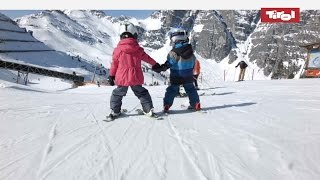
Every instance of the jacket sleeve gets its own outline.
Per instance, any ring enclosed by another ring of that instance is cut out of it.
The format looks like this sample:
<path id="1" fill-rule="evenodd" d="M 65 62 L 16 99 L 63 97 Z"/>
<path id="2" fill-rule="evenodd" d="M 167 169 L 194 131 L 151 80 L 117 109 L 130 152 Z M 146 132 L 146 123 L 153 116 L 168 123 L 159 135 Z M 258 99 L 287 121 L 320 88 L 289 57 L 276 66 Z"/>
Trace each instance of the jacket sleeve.
<path id="1" fill-rule="evenodd" d="M 145 52 L 141 47 L 141 59 L 145 62 L 146 62 L 152 66 L 154 66 L 157 62 L 146 53 Z"/>
<path id="2" fill-rule="evenodd" d="M 112 57 L 112 61 L 110 69 L 109 76 L 115 76 L 118 68 L 119 62 L 119 57 L 120 53 L 119 50 L 115 49 L 114 49 Z"/>
<path id="3" fill-rule="evenodd" d="M 239 63 L 234 67 L 238 67 L 240 65 L 240 61 Z"/>

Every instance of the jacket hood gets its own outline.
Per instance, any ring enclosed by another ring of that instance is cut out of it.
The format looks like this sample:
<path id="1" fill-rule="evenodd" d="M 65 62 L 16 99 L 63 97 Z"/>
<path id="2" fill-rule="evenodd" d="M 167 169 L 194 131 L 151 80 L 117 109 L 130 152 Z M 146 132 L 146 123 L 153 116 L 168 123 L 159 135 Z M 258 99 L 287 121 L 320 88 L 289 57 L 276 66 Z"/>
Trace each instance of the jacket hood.
<path id="1" fill-rule="evenodd" d="M 186 59 L 190 58 L 193 54 L 193 50 L 191 45 L 189 44 L 184 44 L 186 45 L 182 45 L 182 46 L 177 48 L 175 47 L 171 50 L 173 51 L 183 58 Z"/>
<path id="2" fill-rule="evenodd" d="M 120 40 L 118 44 L 118 48 L 122 49 L 120 50 L 122 51 L 129 54 L 134 53 L 135 53 L 141 48 L 138 43 L 136 39 L 132 38 L 127 38 Z"/>

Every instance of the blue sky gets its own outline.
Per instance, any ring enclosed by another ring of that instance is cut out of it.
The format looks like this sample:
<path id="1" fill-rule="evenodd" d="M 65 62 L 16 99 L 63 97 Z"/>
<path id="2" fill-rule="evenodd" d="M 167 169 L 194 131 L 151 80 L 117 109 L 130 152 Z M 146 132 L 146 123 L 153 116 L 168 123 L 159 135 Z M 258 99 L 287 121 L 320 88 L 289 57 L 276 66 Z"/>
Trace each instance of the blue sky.
<path id="1" fill-rule="evenodd" d="M 105 10 L 104 12 L 108 15 L 117 17 L 121 15 L 132 16 L 132 17 L 141 18 L 145 18 L 149 16 L 154 11 L 150 10 Z M 34 10 L 0 10 L 0 12 L 13 19 L 19 17 L 26 15 L 36 13 L 40 11 Z"/>

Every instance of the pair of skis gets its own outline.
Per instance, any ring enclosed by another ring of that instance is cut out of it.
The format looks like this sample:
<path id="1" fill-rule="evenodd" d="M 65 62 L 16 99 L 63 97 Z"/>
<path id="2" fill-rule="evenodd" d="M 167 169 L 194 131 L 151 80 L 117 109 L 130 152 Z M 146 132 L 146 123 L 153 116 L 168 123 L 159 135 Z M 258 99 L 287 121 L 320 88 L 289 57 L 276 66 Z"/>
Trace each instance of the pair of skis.
<path id="1" fill-rule="evenodd" d="M 140 115 L 141 115 L 157 120 L 162 120 L 165 118 L 162 116 L 168 116 L 170 113 L 170 109 L 169 111 L 165 111 L 158 113 L 154 113 L 151 115 L 147 115 L 149 114 L 144 113 L 142 109 L 136 109 L 135 111 Z M 128 111 L 126 109 L 122 109 L 121 112 L 121 114 L 117 116 L 113 116 L 111 115 L 107 116 L 105 120 L 102 121 L 109 122 L 114 121 L 115 119 L 123 117 L 123 116 L 127 116 Z M 196 111 L 193 109 L 187 109 L 193 112 L 203 113 L 207 113 L 207 111 L 203 110 Z M 187 106 L 183 105 L 181 105 L 181 108 L 187 108 Z"/>
<path id="2" fill-rule="evenodd" d="M 154 112 L 150 115 L 146 113 L 141 109 L 136 109 L 135 111 L 140 115 L 144 115 L 144 116 L 152 118 L 158 120 L 163 120 L 163 117 L 159 116 L 161 115 L 157 113 L 154 113 Z M 128 114 L 126 113 L 129 112 L 125 109 L 122 109 L 120 115 L 116 116 L 114 116 L 111 114 L 107 116 L 105 120 L 102 121 L 110 122 L 113 121 L 118 118 L 120 118 Z"/>

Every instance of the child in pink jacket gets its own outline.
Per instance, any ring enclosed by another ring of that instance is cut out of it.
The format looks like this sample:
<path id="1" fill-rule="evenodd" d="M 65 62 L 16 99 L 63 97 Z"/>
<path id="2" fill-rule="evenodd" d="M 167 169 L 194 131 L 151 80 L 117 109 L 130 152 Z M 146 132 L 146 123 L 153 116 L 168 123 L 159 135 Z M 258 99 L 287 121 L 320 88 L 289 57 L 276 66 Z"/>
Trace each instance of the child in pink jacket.
<path id="1" fill-rule="evenodd" d="M 153 116 L 154 114 L 153 109 L 153 105 L 151 97 L 147 89 L 141 86 L 144 82 L 144 78 L 141 66 L 141 62 L 144 61 L 152 65 L 152 70 L 158 73 L 162 72 L 161 71 L 161 66 L 153 59 L 149 55 L 145 53 L 143 48 L 138 45 L 137 38 L 137 30 L 133 24 L 127 23 L 122 26 L 120 34 L 120 40 L 116 48 L 114 49 L 112 57 L 112 62 L 109 74 L 108 80 L 110 85 L 117 85 L 117 88 L 114 89 L 111 96 L 110 103 L 111 112 L 108 117 L 114 118 L 120 115 L 121 111 L 122 99 L 126 94 L 130 86 L 135 95 L 139 98 L 143 110 L 146 115 Z"/>

